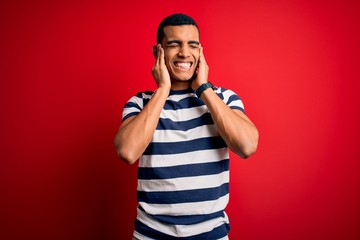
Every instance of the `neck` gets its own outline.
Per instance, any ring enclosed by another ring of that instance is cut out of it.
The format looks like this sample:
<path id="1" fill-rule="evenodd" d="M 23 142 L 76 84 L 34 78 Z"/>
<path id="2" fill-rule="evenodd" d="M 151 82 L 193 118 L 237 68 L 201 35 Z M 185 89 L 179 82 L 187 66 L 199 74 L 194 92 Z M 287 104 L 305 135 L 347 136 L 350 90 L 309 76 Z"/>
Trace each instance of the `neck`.
<path id="1" fill-rule="evenodd" d="M 172 80 L 171 83 L 171 90 L 183 90 L 187 89 L 191 87 L 191 81 L 180 81 Z"/>

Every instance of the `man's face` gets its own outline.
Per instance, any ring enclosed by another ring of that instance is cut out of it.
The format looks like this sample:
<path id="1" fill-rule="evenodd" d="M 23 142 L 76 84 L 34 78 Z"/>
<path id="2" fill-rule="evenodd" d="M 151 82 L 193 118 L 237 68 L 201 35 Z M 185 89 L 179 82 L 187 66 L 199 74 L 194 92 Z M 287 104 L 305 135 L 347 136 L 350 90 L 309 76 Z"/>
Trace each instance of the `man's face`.
<path id="1" fill-rule="evenodd" d="M 164 48 L 165 58 L 165 63 L 169 72 L 172 81 L 186 81 L 190 80 L 193 76 L 196 70 L 199 58 L 199 34 L 198 30 L 195 26 L 191 25 L 183 25 L 179 26 L 166 26 L 164 29 L 165 36 L 162 41 L 162 47 Z"/>

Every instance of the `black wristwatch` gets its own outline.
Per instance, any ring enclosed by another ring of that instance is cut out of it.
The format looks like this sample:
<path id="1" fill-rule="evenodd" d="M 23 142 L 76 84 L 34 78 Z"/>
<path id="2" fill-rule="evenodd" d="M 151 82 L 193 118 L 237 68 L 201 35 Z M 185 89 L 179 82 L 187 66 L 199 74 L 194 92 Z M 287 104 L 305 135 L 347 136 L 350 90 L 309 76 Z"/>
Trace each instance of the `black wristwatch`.
<path id="1" fill-rule="evenodd" d="M 198 98 L 200 98 L 201 94 L 207 89 L 209 88 L 213 88 L 213 85 L 209 82 L 203 84 L 195 91 L 197 92 L 195 92 Z"/>

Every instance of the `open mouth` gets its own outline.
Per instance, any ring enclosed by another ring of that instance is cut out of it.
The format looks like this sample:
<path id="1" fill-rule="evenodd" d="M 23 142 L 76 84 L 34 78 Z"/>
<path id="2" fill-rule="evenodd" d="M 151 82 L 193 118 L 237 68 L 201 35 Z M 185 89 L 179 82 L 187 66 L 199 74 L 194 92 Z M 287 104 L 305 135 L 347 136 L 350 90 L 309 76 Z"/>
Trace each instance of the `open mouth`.
<path id="1" fill-rule="evenodd" d="M 178 69 L 183 70 L 189 70 L 191 68 L 192 64 L 192 62 L 174 62 L 174 66 Z"/>

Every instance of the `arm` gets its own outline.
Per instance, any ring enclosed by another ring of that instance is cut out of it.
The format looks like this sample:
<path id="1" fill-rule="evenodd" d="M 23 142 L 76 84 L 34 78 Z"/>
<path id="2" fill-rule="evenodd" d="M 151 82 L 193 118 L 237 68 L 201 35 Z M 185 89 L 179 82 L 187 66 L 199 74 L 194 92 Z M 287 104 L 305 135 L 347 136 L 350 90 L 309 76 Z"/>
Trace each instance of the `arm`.
<path id="1" fill-rule="evenodd" d="M 217 95 L 212 89 L 206 89 L 201 96 L 201 100 L 202 99 L 209 109 L 218 131 L 220 135 L 224 140 L 228 146 L 232 151 L 238 155 L 243 158 L 247 158 L 252 155 L 256 151 L 258 142 L 258 132 L 254 124 L 250 120 L 242 111 L 238 110 L 233 110 L 228 107 Z"/>
<path id="2" fill-rule="evenodd" d="M 171 84 L 170 77 L 164 62 L 164 50 L 158 45 L 156 50 L 157 52 L 157 58 L 152 71 L 153 76 L 158 86 L 158 87 L 151 99 L 137 116 L 134 116 L 127 119 L 122 123 L 114 139 L 114 144 L 119 157 L 129 164 L 135 163 L 150 143 L 157 125 L 161 112 L 169 93 Z"/>
<path id="3" fill-rule="evenodd" d="M 202 93 L 200 97 L 204 102 L 210 111 L 213 120 L 221 137 L 222 137 L 231 150 L 242 158 L 247 158 L 256 152 L 258 141 L 258 132 L 255 126 L 245 114 L 239 110 L 232 110 L 221 100 L 213 90 L 209 88 Z M 200 56 L 198 73 L 192 84 L 192 89 L 197 89 L 202 84 L 207 82 L 208 71 L 208 67 L 205 60 L 202 47 L 200 47 Z"/>

